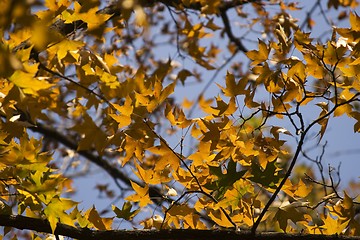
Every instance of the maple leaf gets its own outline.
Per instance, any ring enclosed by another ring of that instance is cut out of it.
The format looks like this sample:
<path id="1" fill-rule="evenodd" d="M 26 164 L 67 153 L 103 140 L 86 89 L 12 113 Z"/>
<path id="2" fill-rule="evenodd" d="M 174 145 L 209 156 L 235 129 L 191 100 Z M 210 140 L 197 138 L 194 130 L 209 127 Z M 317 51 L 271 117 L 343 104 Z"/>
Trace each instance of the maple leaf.
<path id="1" fill-rule="evenodd" d="M 85 12 L 82 11 L 82 7 L 78 2 L 74 2 L 74 11 L 72 15 L 62 16 L 67 18 L 64 19 L 72 23 L 75 20 L 81 20 L 87 23 L 87 28 L 90 32 L 97 29 L 108 20 L 111 16 L 112 15 L 104 14 L 97 14 L 98 10 L 98 8 L 97 7 L 89 9 Z"/>
<path id="2" fill-rule="evenodd" d="M 79 143 L 77 151 L 83 150 L 86 150 L 90 149 L 94 144 L 96 149 L 100 154 L 103 151 L 107 143 L 107 135 L 94 123 L 92 119 L 88 114 L 84 114 L 83 116 L 83 120 L 84 120 L 82 125 L 78 125 L 73 127 L 74 130 L 83 133 L 83 136 Z"/>
<path id="3" fill-rule="evenodd" d="M 18 87 L 26 94 L 38 95 L 38 92 L 41 90 L 47 89 L 53 86 L 55 86 L 54 85 L 46 81 L 46 80 L 35 77 L 36 70 L 38 65 L 37 64 L 29 68 L 31 72 L 25 72 L 21 70 L 16 71 L 10 76 L 9 80 L 13 83 Z"/>
<path id="4" fill-rule="evenodd" d="M 225 227 L 234 227 L 233 223 L 229 221 L 229 220 L 223 211 L 218 209 L 219 210 L 215 210 L 211 209 L 209 212 L 209 216 L 214 222 L 220 226 Z"/>
<path id="5" fill-rule="evenodd" d="M 242 200 L 246 195 L 250 195 L 254 193 L 254 187 L 249 180 L 244 180 L 240 178 L 233 183 L 231 188 L 228 189 L 224 194 L 223 199 L 219 202 L 219 206 L 226 207 L 231 206 L 234 210 L 240 208 L 242 204 Z"/>
<path id="6" fill-rule="evenodd" d="M 135 192 L 136 193 L 125 198 L 128 201 L 135 202 L 139 202 L 139 206 L 142 207 L 149 205 L 147 204 L 152 204 L 152 202 L 149 196 L 149 186 L 145 185 L 144 187 L 139 186 L 137 183 L 131 182 L 131 185 Z"/>
<path id="7" fill-rule="evenodd" d="M 48 48 L 48 51 L 56 53 L 60 61 L 61 60 L 65 58 L 67 54 L 69 54 L 76 60 L 78 60 L 80 56 L 79 51 L 79 49 L 85 45 L 86 44 L 80 41 L 77 41 L 65 39 L 64 39 L 58 43 L 54 44 L 52 47 Z"/>
<path id="8" fill-rule="evenodd" d="M 292 205 L 288 202 L 283 202 L 276 212 L 274 219 L 279 225 L 280 229 L 286 232 L 286 230 L 288 226 L 288 220 L 290 220 L 294 223 L 304 220 L 304 214 L 302 213 L 298 210 Z"/>
<path id="9" fill-rule="evenodd" d="M 123 107 L 117 104 L 112 104 L 112 105 L 115 109 L 119 111 L 119 114 L 109 114 L 118 124 L 119 129 L 120 128 L 130 125 L 132 121 L 131 117 L 134 108 L 132 104 L 133 103 L 131 98 L 129 97 L 128 96 L 125 100 Z"/>
<path id="10" fill-rule="evenodd" d="M 251 167 L 251 172 L 252 176 L 249 179 L 262 185 L 263 186 L 268 188 L 268 190 L 274 189 L 277 187 L 277 183 L 279 183 L 283 176 L 284 175 L 279 172 L 280 169 L 276 167 L 276 163 L 277 162 L 273 161 L 272 162 L 268 162 L 265 169 L 263 169 L 259 166 L 256 164 L 252 164 Z"/>
<path id="11" fill-rule="evenodd" d="M 325 234 L 331 235 L 334 234 L 341 234 L 345 228 L 347 228 L 349 224 L 350 220 L 350 219 L 344 222 L 343 222 L 338 219 L 333 218 L 331 215 L 327 215 L 326 217 L 321 220 L 325 223 L 319 227 L 321 228 L 319 229 L 324 230 Z"/>
<path id="12" fill-rule="evenodd" d="M 48 217 L 53 234 L 54 233 L 57 223 L 59 222 L 73 226 L 74 226 L 73 219 L 65 212 L 71 208 L 76 207 L 77 203 L 71 200 L 56 197 L 56 198 L 51 199 L 50 203 L 46 206 L 44 210 L 44 214 Z"/>
<path id="13" fill-rule="evenodd" d="M 259 50 L 255 50 L 249 51 L 245 54 L 252 60 L 251 65 L 257 65 L 266 61 L 270 52 L 270 48 L 262 41 L 259 38 L 258 42 L 258 46 Z"/>
<path id="14" fill-rule="evenodd" d="M 178 167 L 180 167 L 180 162 L 179 157 L 181 157 L 179 154 L 178 156 L 166 146 L 163 143 L 159 146 L 154 146 L 147 149 L 148 151 L 152 152 L 152 153 L 160 156 L 160 158 L 156 160 L 156 165 L 154 169 L 155 170 L 163 170 L 169 167 L 173 170 L 177 170 Z"/>
<path id="15" fill-rule="evenodd" d="M 113 218 L 101 218 L 94 205 L 92 208 L 88 210 L 85 214 L 86 215 L 89 222 L 96 228 L 100 230 L 107 230 L 111 229 L 112 221 L 113 223 Z"/>
<path id="16" fill-rule="evenodd" d="M 133 211 L 131 211 L 132 207 L 133 207 L 131 203 L 129 202 L 125 202 L 122 207 L 122 209 L 117 208 L 116 206 L 112 205 L 112 209 L 116 215 L 117 218 L 121 218 L 127 220 L 132 220 L 140 211 L 140 209 L 137 209 Z"/>
<path id="17" fill-rule="evenodd" d="M 284 185 L 283 189 L 282 190 L 290 196 L 295 199 L 300 198 L 304 198 L 310 194 L 313 188 L 310 184 L 310 186 L 307 185 L 300 179 L 298 184 L 294 184 L 294 186 L 289 179 L 288 179 Z"/>
<path id="18" fill-rule="evenodd" d="M 191 120 L 187 119 L 182 109 L 175 107 L 172 109 L 170 104 L 167 104 L 165 110 L 165 115 L 167 119 L 168 119 L 172 126 L 176 126 L 180 128 L 185 128 L 189 126 L 192 122 Z"/>
<path id="19" fill-rule="evenodd" d="M 217 180 L 210 183 L 205 186 L 209 189 L 215 190 L 217 191 L 216 198 L 219 199 L 223 197 L 225 192 L 230 188 L 232 188 L 233 184 L 240 179 L 246 174 L 247 170 L 237 171 L 237 165 L 233 160 L 229 160 L 228 164 L 226 166 L 226 172 L 224 173 L 222 169 L 225 165 L 214 167 L 216 166 L 209 166 L 210 170 L 211 173 L 217 176 Z M 238 195 L 237 193 L 235 196 Z"/>

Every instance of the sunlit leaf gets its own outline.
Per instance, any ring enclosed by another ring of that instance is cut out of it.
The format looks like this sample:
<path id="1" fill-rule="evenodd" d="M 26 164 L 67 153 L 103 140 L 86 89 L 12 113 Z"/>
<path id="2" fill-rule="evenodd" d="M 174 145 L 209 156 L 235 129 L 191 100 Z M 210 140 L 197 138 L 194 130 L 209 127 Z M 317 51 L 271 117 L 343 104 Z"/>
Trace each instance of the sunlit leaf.
<path id="1" fill-rule="evenodd" d="M 349 18 L 350 24 L 352 29 L 356 31 L 360 31 L 360 18 L 357 14 L 357 13 L 350 12 L 349 14 Z"/>
<path id="2" fill-rule="evenodd" d="M 350 221 L 351 220 L 348 220 L 343 223 L 337 219 L 333 218 L 333 217 L 329 215 L 322 219 L 324 223 L 321 227 L 321 229 L 324 229 L 326 234 L 330 234 L 328 235 L 335 234 L 341 234 L 341 233 L 348 225 Z"/>
<path id="3" fill-rule="evenodd" d="M 268 58 L 268 56 L 270 52 L 270 48 L 263 42 L 264 41 L 258 40 L 258 49 L 260 50 L 253 50 L 246 53 L 246 54 L 252 61 L 251 65 L 256 65 L 265 62 Z"/>
<path id="4" fill-rule="evenodd" d="M 337 107 L 334 112 L 334 116 L 336 117 L 340 116 L 344 114 L 348 114 L 349 115 L 352 111 L 353 108 L 352 107 L 350 104 L 344 104 L 342 105 Z"/>
<path id="5" fill-rule="evenodd" d="M 140 207 L 144 207 L 148 205 L 148 204 L 152 204 L 152 202 L 149 196 L 149 186 L 142 187 L 137 184 L 138 183 L 131 182 L 131 185 L 134 190 L 136 193 L 127 197 L 126 198 L 127 201 L 138 202 Z"/>
<path id="6" fill-rule="evenodd" d="M 53 198 L 49 204 L 48 204 L 44 210 L 45 215 L 49 218 L 48 219 L 53 233 L 55 231 L 56 225 L 59 222 L 70 225 L 74 225 L 72 220 L 70 216 L 65 212 L 68 210 L 76 206 L 78 204 L 68 199 L 65 199 Z"/>
<path id="7" fill-rule="evenodd" d="M 225 79 L 226 79 L 226 86 L 225 88 L 220 86 L 220 87 L 224 93 L 224 95 L 230 97 L 234 97 L 238 95 L 246 93 L 245 92 L 246 82 L 243 78 L 243 80 L 239 80 L 238 83 L 236 83 L 234 75 L 228 72 Z"/>
<path id="8" fill-rule="evenodd" d="M 13 75 L 9 78 L 11 82 L 12 82 L 17 86 L 22 89 L 27 94 L 38 95 L 38 91 L 42 90 L 47 89 L 53 86 L 54 85 L 50 83 L 45 80 L 35 77 L 33 73 L 25 72 L 20 70 L 16 70 Z"/>
<path id="9" fill-rule="evenodd" d="M 234 227 L 234 226 L 229 220 L 226 216 L 223 211 L 219 210 L 210 210 L 209 215 L 209 216 L 214 222 L 220 226 L 225 227 Z"/>
<path id="10" fill-rule="evenodd" d="M 117 104 L 112 104 L 119 112 L 119 114 L 109 114 L 118 124 L 119 128 L 121 128 L 130 125 L 131 121 L 132 123 L 131 114 L 133 113 L 133 109 L 132 100 L 129 98 L 127 98 L 123 106 L 121 106 Z"/>
<path id="11" fill-rule="evenodd" d="M 65 39 L 61 41 L 53 46 L 56 50 L 59 60 L 61 60 L 66 57 L 66 56 L 69 52 L 76 60 L 79 58 L 78 50 L 85 45 L 84 44 L 84 43 L 80 41 L 76 41 Z"/>

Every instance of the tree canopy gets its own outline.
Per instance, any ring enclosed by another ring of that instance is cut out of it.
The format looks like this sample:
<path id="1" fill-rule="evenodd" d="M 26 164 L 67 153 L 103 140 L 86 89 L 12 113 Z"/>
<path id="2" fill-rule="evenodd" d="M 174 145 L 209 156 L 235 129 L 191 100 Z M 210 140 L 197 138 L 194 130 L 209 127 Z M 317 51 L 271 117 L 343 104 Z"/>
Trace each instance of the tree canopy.
<path id="1" fill-rule="evenodd" d="M 332 124 L 331 119 L 340 117 L 352 119 L 354 134 L 360 132 L 360 18 L 357 13 L 358 0 L 298 1 L 266 0 L 121 0 L 117 1 L 83 0 L 5 0 L 0 3 L 0 151 L 0 225 L 4 239 L 58 239 L 62 236 L 79 239 L 202 239 L 226 237 L 236 239 L 273 239 L 352 239 L 360 235 L 358 182 L 343 186 L 338 166 L 326 166 L 323 159 L 328 139 L 324 140 L 329 128 L 342 128 Z M 86 208 L 78 201 L 82 178 L 90 179 L 94 171 L 103 173 L 101 178 L 88 180 L 86 185 L 93 184 L 92 207 Z M 314 142 L 319 154 L 315 155 L 305 147 Z M 107 207 L 101 208 L 96 204 L 99 198 L 105 199 Z"/>

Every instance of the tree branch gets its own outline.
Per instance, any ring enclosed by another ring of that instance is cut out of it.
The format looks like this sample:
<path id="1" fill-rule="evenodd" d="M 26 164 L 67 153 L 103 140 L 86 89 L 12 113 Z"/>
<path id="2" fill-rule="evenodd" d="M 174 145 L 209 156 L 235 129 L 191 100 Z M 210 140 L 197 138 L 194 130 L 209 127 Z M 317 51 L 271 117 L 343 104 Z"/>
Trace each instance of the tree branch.
<path id="1" fill-rule="evenodd" d="M 54 233 L 56 235 L 60 235 L 78 239 L 84 239 L 89 240 L 94 239 L 111 240 L 115 239 L 138 240 L 156 240 L 160 239 L 177 240 L 210 240 L 214 239 L 241 240 L 253 240 L 254 236 L 250 232 L 246 232 L 233 230 L 207 230 L 185 229 L 153 230 L 112 230 L 102 231 L 85 228 L 77 228 L 64 224 L 58 223 Z M 22 229 L 31 230 L 44 233 L 52 233 L 49 222 L 46 220 L 27 217 L 19 215 L 0 215 L 0 225 Z M 353 237 L 334 235 L 322 235 L 300 234 L 270 233 L 263 233 L 255 235 L 257 240 L 338 240 L 347 239 L 345 240 L 359 239 L 359 237 Z"/>
<path id="2" fill-rule="evenodd" d="M 77 151 L 78 147 L 77 143 L 76 143 L 67 137 L 55 130 L 45 126 L 37 122 L 36 126 L 27 128 L 34 132 L 39 133 L 45 137 L 52 139 L 77 152 L 82 156 L 91 162 L 95 164 L 106 171 L 115 181 L 120 180 L 127 185 L 131 186 L 130 180 L 136 183 L 141 186 L 143 186 L 142 183 L 135 180 L 129 178 L 129 176 L 120 171 L 118 168 L 110 164 L 99 156 L 95 156 L 93 152 L 88 150 L 84 151 Z M 149 186 L 149 195 L 156 199 L 160 199 L 159 202 L 163 200 L 170 202 L 172 202 L 172 199 L 164 198 L 159 189 L 153 186 Z M 155 199 L 154 202 L 158 202 Z"/>

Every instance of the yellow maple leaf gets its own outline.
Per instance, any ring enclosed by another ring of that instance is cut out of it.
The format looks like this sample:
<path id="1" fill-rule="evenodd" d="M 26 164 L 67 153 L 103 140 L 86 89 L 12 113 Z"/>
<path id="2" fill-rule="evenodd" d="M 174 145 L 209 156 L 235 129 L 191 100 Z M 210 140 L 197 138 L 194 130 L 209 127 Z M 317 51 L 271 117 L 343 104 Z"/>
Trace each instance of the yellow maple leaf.
<path id="1" fill-rule="evenodd" d="M 45 0 L 44 5 L 50 10 L 55 12 L 56 11 L 61 7 L 67 7 L 72 3 L 68 0 Z"/>
<path id="2" fill-rule="evenodd" d="M 9 80 L 17 86 L 22 89 L 25 94 L 38 95 L 38 91 L 50 88 L 51 87 L 55 84 L 51 84 L 45 80 L 40 78 L 34 77 L 34 73 L 22 71 L 23 70 L 17 70 L 10 76 Z"/>
<path id="3" fill-rule="evenodd" d="M 346 113 L 349 117 L 353 109 L 352 105 L 349 104 L 345 104 L 337 107 L 336 108 L 334 112 L 334 116 L 337 117 L 342 115 Z"/>
<path id="4" fill-rule="evenodd" d="M 263 41 L 259 40 L 258 46 L 259 50 L 256 50 L 248 51 L 246 54 L 252 61 L 251 65 L 256 65 L 266 61 L 270 52 L 270 49 Z"/>
<path id="5" fill-rule="evenodd" d="M 53 233 L 55 231 L 57 223 L 59 222 L 70 225 L 70 226 L 74 226 L 74 223 L 69 214 L 66 213 L 66 211 L 73 207 L 74 207 L 78 204 L 77 203 L 71 200 L 67 199 L 61 199 L 56 197 L 52 199 L 51 199 L 50 203 L 45 207 L 44 212 L 44 213 L 47 217 L 51 227 Z"/>
<path id="6" fill-rule="evenodd" d="M 299 61 L 289 69 L 288 73 L 288 77 L 291 78 L 296 78 L 296 79 L 301 81 L 301 83 L 304 83 L 305 81 L 306 76 L 305 71 L 305 65 L 301 62 Z"/>
<path id="7" fill-rule="evenodd" d="M 74 3 L 74 13 L 71 15 L 66 16 L 68 17 L 69 21 L 78 20 L 76 19 L 81 20 L 87 23 L 87 29 L 90 31 L 94 30 L 98 28 L 106 22 L 111 16 L 112 15 L 104 14 L 99 14 L 98 11 L 98 7 L 92 8 L 84 12 L 82 12 L 82 7 L 76 0 Z"/>
<path id="8" fill-rule="evenodd" d="M 293 198 L 304 198 L 309 195 L 309 194 L 312 190 L 312 186 L 311 185 L 309 186 L 307 185 L 300 179 L 298 184 L 292 184 L 292 183 L 288 178 L 282 190 L 287 194 Z"/>
<path id="9" fill-rule="evenodd" d="M 119 114 L 109 114 L 109 116 L 113 118 L 118 124 L 119 128 L 121 128 L 130 125 L 132 120 L 131 117 L 133 110 L 132 100 L 128 95 L 127 98 L 126 98 L 123 106 L 117 105 L 119 104 L 112 103 L 112 106 L 119 111 Z"/>
<path id="10" fill-rule="evenodd" d="M 94 145 L 96 150 L 100 153 L 103 151 L 107 143 L 107 136 L 100 127 L 98 127 L 91 117 L 87 114 L 85 114 L 87 113 L 83 114 L 83 120 L 84 120 L 82 124 L 79 124 L 73 127 L 73 129 L 83 134 L 83 136 L 78 145 L 78 151 L 91 149 Z"/>
<path id="11" fill-rule="evenodd" d="M 209 217 L 217 224 L 220 226 L 225 227 L 234 227 L 233 223 L 229 221 L 229 220 L 223 211 L 219 209 L 217 210 L 211 209 L 209 213 Z"/>
<path id="12" fill-rule="evenodd" d="M 343 230 L 347 227 L 350 221 L 350 219 L 342 223 L 340 220 L 333 217 L 329 215 L 326 216 L 326 217 L 322 219 L 324 223 L 325 224 L 319 227 L 322 229 L 324 229 L 326 234 L 328 235 L 337 234 L 341 234 Z"/>
<path id="13" fill-rule="evenodd" d="M 101 218 L 94 206 L 92 208 L 87 211 L 85 215 L 86 215 L 89 222 L 93 224 L 94 227 L 100 230 L 110 230 L 113 220 L 113 218 Z"/>
<path id="14" fill-rule="evenodd" d="M 174 154 L 168 147 L 163 144 L 159 145 L 161 146 L 154 146 L 147 149 L 148 151 L 152 152 L 152 153 L 160 156 L 160 157 L 156 162 L 155 169 L 153 170 L 163 170 L 168 167 L 171 166 L 172 171 L 173 170 L 178 170 L 176 169 L 180 166 L 180 162 L 179 157 Z"/>
<path id="15" fill-rule="evenodd" d="M 185 128 L 189 126 L 192 122 L 191 120 L 187 119 L 182 109 L 176 107 L 172 109 L 170 105 L 168 104 L 167 103 L 165 110 L 165 115 L 167 119 L 168 119 L 172 126 L 176 126 L 180 128 Z"/>
<path id="16" fill-rule="evenodd" d="M 47 50 L 51 51 L 55 51 L 57 54 L 59 60 L 61 60 L 66 57 L 66 56 L 68 53 L 77 60 L 79 59 L 80 55 L 78 52 L 79 49 L 84 46 L 84 42 L 80 41 L 78 41 L 65 39 L 54 45 Z"/>
<path id="17" fill-rule="evenodd" d="M 149 186 L 145 185 L 146 186 L 142 187 L 136 183 L 131 181 L 131 185 L 135 192 L 136 193 L 125 198 L 125 200 L 135 202 L 139 202 L 139 206 L 142 207 L 144 207 L 148 205 L 148 204 L 152 204 L 152 201 L 149 196 Z"/>
<path id="18" fill-rule="evenodd" d="M 360 31 L 360 18 L 357 14 L 357 13 L 350 12 L 349 17 L 351 28 L 352 29 L 356 31 Z"/>
<path id="19" fill-rule="evenodd" d="M 238 95 L 243 94 L 247 91 L 245 91 L 246 84 L 247 86 L 247 81 L 244 79 L 239 80 L 238 83 L 236 83 L 234 75 L 228 72 L 227 72 L 225 80 L 226 80 L 226 86 L 225 88 L 218 85 L 224 93 L 225 96 L 230 97 L 234 97 Z"/>

